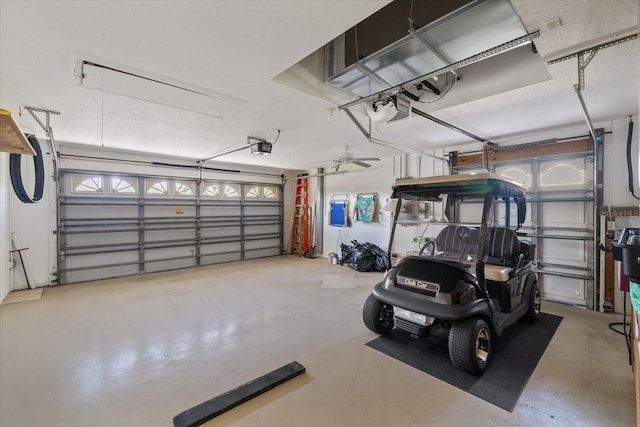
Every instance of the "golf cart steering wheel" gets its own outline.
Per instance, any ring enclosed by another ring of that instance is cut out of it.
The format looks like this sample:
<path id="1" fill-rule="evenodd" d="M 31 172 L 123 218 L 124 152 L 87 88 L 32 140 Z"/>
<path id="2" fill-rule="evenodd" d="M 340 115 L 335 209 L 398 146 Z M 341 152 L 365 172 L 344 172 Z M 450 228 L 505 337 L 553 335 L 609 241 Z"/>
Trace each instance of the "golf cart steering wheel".
<path id="1" fill-rule="evenodd" d="M 421 248 L 419 252 L 419 256 L 422 256 L 426 249 L 430 246 L 430 249 L 428 255 L 432 257 L 435 253 L 435 249 L 436 245 L 434 240 L 430 240 L 425 243 Z"/>

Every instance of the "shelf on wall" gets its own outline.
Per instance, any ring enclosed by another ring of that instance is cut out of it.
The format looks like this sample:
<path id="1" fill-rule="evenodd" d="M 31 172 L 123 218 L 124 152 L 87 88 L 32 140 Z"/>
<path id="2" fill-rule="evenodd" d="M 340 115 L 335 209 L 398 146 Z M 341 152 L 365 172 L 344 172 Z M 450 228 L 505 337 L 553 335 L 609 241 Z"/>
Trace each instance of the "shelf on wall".
<path id="1" fill-rule="evenodd" d="M 0 151 L 7 152 L 15 154 L 34 155 L 36 154 L 29 142 L 9 111 L 0 108 Z"/>

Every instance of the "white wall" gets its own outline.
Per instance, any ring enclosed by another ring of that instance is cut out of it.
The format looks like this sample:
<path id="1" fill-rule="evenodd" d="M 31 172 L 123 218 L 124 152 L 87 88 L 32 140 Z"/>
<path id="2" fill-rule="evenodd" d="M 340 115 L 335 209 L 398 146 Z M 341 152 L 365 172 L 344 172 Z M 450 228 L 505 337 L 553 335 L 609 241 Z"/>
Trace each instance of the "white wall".
<path id="1" fill-rule="evenodd" d="M 612 134 L 608 135 L 605 139 L 604 166 L 604 194 L 603 207 L 614 206 L 633 206 L 638 205 L 640 201 L 633 198 L 628 189 L 628 180 L 626 156 L 626 149 L 629 118 L 614 120 L 604 126 L 607 130 L 611 130 Z M 636 196 L 640 197 L 640 186 L 638 180 L 640 175 L 638 158 L 639 156 L 638 145 L 640 130 L 640 123 L 638 123 L 638 115 L 634 119 L 634 125 L 632 143 L 632 154 L 635 190 Z"/>
<path id="2" fill-rule="evenodd" d="M 9 165 L 9 153 L 0 152 L 0 244 L 0 301 L 2 301 L 10 291 L 10 268 L 9 263 L 10 257 L 9 253 L 10 247 L 10 235 L 9 196 L 10 190 Z"/>
<path id="3" fill-rule="evenodd" d="M 23 203 L 17 197 L 10 184 L 9 204 L 11 213 L 9 223 L 10 233 L 15 233 L 19 240 L 22 247 L 29 249 L 22 252 L 22 258 L 30 271 L 36 287 L 48 286 L 55 277 L 56 267 L 54 230 L 56 230 L 55 205 L 56 196 L 54 183 L 52 179 L 52 158 L 46 138 L 38 137 L 43 155 L 43 160 L 45 171 L 45 185 L 43 198 L 38 203 Z M 33 196 L 35 180 L 33 160 L 32 156 L 21 156 L 21 172 L 25 190 L 29 196 Z M 19 257 L 14 257 L 15 263 L 11 280 L 11 290 L 28 289 L 27 283 Z"/>
<path id="4" fill-rule="evenodd" d="M 437 175 L 441 175 L 446 172 L 446 165 L 441 161 L 430 158 L 413 155 L 400 154 L 393 157 L 384 158 L 379 162 L 370 162 L 373 166 L 367 169 L 352 165 L 347 166 L 348 174 L 330 175 L 325 178 L 325 185 L 326 195 L 325 199 L 324 232 L 323 237 L 324 241 L 323 256 L 333 252 L 340 255 L 340 243 L 350 244 L 352 240 L 373 243 L 387 251 L 389 240 L 389 214 L 381 212 L 385 204 L 390 199 L 392 186 L 397 178 L 409 176 L 414 178 Z M 345 194 L 349 195 L 352 226 L 347 228 L 330 226 L 328 222 L 331 196 Z M 374 222 L 366 223 L 354 221 L 353 211 L 358 193 L 375 193 L 379 195 Z M 443 156 L 443 150 L 428 151 L 428 154 Z"/>

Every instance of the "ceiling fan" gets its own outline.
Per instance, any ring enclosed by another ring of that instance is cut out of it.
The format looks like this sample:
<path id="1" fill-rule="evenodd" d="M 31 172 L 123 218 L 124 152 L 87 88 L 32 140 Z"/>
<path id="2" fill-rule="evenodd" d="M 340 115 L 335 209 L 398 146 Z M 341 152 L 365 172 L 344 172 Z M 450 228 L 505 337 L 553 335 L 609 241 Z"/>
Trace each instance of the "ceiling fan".
<path id="1" fill-rule="evenodd" d="M 369 163 L 364 163 L 367 161 L 380 161 L 380 158 L 370 157 L 354 157 L 353 153 L 350 152 L 347 145 L 343 154 L 342 152 L 338 157 L 339 158 L 334 160 L 335 170 L 336 173 L 342 165 L 349 164 L 354 164 L 363 167 L 367 168 L 371 166 Z"/>

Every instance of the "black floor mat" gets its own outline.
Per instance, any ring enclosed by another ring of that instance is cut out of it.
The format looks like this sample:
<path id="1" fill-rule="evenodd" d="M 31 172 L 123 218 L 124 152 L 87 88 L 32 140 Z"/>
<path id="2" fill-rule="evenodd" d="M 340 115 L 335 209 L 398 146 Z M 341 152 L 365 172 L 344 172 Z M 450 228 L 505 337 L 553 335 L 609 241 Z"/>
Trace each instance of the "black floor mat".
<path id="1" fill-rule="evenodd" d="M 449 358 L 446 342 L 434 337 L 413 339 L 405 332 L 394 330 L 389 334 L 368 342 L 368 346 L 506 410 L 512 411 L 527 383 L 560 323 L 563 318 L 542 312 L 537 322 L 518 321 L 494 341 L 494 348 L 491 362 L 483 374 L 477 377 L 455 368 Z"/>

